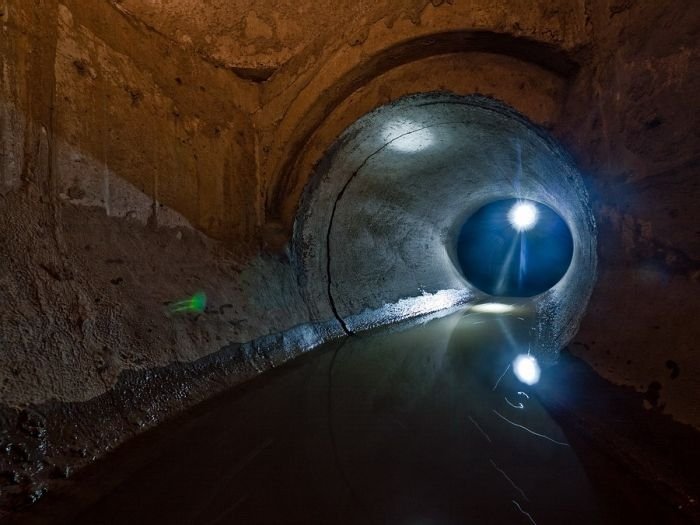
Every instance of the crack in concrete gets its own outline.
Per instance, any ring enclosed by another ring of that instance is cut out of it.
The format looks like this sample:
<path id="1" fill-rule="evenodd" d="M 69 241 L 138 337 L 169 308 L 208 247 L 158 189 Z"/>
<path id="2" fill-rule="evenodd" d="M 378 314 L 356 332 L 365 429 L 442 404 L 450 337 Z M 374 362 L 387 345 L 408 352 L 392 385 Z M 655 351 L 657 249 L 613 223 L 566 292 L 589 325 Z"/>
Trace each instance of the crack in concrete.
<path id="1" fill-rule="evenodd" d="M 421 127 L 399 135 L 391 139 L 363 160 L 359 167 L 352 173 L 341 189 L 333 204 L 326 234 L 326 265 L 327 291 L 330 305 L 334 315 L 347 335 L 353 335 L 354 333 L 348 326 L 343 318 L 339 314 L 332 292 L 331 265 L 331 245 L 330 241 L 333 223 L 338 204 L 352 181 L 355 177 L 366 165 L 373 157 L 381 152 L 395 141 L 408 135 L 428 129 L 440 126 L 458 124 L 466 124 L 461 121 L 448 121 Z"/>

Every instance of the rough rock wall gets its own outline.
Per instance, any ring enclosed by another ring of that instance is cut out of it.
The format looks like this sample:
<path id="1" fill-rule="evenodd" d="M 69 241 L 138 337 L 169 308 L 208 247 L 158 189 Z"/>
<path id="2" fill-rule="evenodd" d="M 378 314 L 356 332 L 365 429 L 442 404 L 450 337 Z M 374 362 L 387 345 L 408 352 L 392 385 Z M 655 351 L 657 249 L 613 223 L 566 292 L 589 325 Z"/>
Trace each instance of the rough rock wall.
<path id="1" fill-rule="evenodd" d="M 78 9 L 69 2 L 41 2 L 41 6 L 12 1 L 3 7 L 3 38 L 2 132 L 2 280 L 7 308 L 3 309 L 2 401 L 14 405 L 45 400 L 86 400 L 111 386 L 122 369 L 162 365 L 175 360 L 192 361 L 232 341 L 244 341 L 298 324 L 306 318 L 295 303 L 292 272 L 275 272 L 282 282 L 289 281 L 290 293 L 280 293 L 273 280 L 262 301 L 242 289 L 260 287 L 263 278 L 248 276 L 267 263 L 250 263 L 256 230 L 254 140 L 251 120 L 234 104 L 240 80 L 205 63 L 184 64 L 181 50 L 166 51 L 160 38 L 131 23 L 106 3 Z M 212 308 L 227 304 L 215 324 L 190 330 L 164 317 L 164 304 L 200 289 L 210 292 Z M 198 233 L 192 226 L 236 245 L 237 252 L 223 250 L 221 244 Z M 242 88 L 240 100 L 251 96 Z"/>
<path id="2" fill-rule="evenodd" d="M 303 53 L 286 63 L 263 86 L 261 102 L 262 108 L 258 116 L 261 146 L 260 169 L 265 186 L 265 232 L 272 246 L 283 244 L 291 229 L 298 201 L 309 174 L 300 160 L 306 152 L 309 142 L 332 113 L 349 97 L 378 77 L 398 67 L 422 59 L 455 53 L 492 52 L 551 69 L 565 76 L 575 67 L 567 57 L 586 43 L 584 4 L 579 1 L 516 3 L 504 1 L 434 2 L 416 1 L 377 3 L 362 17 L 350 17 L 341 31 L 322 31 Z M 423 77 L 442 77 L 442 70 L 422 70 Z M 488 74 L 480 84 L 488 84 Z M 277 243 L 273 236 L 282 233 Z"/>
<path id="3" fill-rule="evenodd" d="M 577 17 L 583 2 L 567 0 L 537 0 L 521 4 L 502 0 L 461 2 L 453 0 L 407 0 L 380 2 L 369 0 L 336 0 L 330 9 L 328 2 L 299 2 L 292 0 L 216 0 L 208 2 L 204 10 L 196 0 L 161 0 L 157 2 L 140 0 L 108 0 L 120 9 L 136 16 L 157 31 L 210 61 L 231 68 L 239 74 L 260 81 L 268 78 L 289 63 L 288 73 L 298 77 L 301 64 L 320 66 L 323 59 L 321 55 L 342 46 L 362 47 L 372 31 L 381 30 L 379 24 L 403 37 L 410 33 L 409 26 L 429 25 L 428 19 L 438 14 L 443 17 L 456 17 L 455 24 L 473 29 L 498 26 L 527 34 L 547 34 L 561 41 L 569 40 L 575 28 L 583 20 Z M 288 76 L 283 70 L 278 77 Z"/>
<path id="4" fill-rule="evenodd" d="M 678 420 L 700 427 L 700 344 L 700 210 L 700 135 L 697 124 L 700 120 L 698 97 L 700 90 L 700 10 L 686 2 L 601 1 L 591 3 L 589 23 L 592 39 L 589 56 L 571 89 L 561 125 L 557 131 L 579 161 L 587 177 L 599 229 L 600 276 L 589 311 L 573 349 L 607 379 L 646 392 L 646 407 L 668 413 Z"/>
<path id="5" fill-rule="evenodd" d="M 256 189 L 255 135 L 249 111 L 257 102 L 256 91 L 231 73 L 196 58 L 104 2 L 65 2 L 58 4 L 53 114 L 59 191 L 64 198 L 76 204 L 103 206 L 110 216 L 125 216 L 167 224 L 173 222 L 167 213 L 160 213 L 165 206 L 178 211 L 194 226 L 212 238 L 223 240 L 249 254 L 259 225 L 254 196 Z M 133 203 L 135 193 L 147 195 L 151 206 L 143 199 Z M 123 180 L 139 191 L 128 191 Z"/>
<path id="6" fill-rule="evenodd" d="M 46 477 L 59 477 L 168 415 L 220 389 L 282 362 L 333 334 L 332 325 L 325 334 L 306 326 L 308 317 L 291 268 L 273 257 L 255 257 L 257 241 L 255 139 L 249 108 L 240 108 L 255 101 L 256 93 L 234 75 L 191 56 L 103 2 L 0 1 L 0 69 L 0 296 L 4 302 L 0 314 L 0 506 L 29 504 L 44 494 Z M 167 304 L 190 296 L 200 289 L 209 295 L 203 314 L 167 315 Z"/>

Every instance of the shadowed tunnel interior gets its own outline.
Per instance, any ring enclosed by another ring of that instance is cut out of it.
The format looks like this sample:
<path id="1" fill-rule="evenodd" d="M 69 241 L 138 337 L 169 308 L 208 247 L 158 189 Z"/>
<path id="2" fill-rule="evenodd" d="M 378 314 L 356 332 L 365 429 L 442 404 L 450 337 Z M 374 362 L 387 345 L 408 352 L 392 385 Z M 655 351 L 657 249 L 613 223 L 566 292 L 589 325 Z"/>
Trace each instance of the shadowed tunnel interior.
<path id="1" fill-rule="evenodd" d="M 0 522 L 4 525 L 448 524 L 599 525 L 700 523 L 700 231 L 700 134 L 700 8 L 683 0 L 336 0 L 0 0 L 0 430 Z"/>

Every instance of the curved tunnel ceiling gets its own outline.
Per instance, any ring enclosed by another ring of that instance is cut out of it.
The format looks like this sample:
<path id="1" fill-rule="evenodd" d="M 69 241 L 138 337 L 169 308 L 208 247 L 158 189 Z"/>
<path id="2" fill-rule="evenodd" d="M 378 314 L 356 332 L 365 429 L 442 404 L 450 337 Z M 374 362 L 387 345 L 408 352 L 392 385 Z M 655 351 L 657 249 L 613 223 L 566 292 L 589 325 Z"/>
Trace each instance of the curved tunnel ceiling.
<path id="1" fill-rule="evenodd" d="M 592 288 L 596 269 L 595 226 L 584 186 L 570 158 L 542 131 L 504 104 L 478 96 L 462 97 L 440 93 L 410 96 L 363 116 L 341 136 L 319 166 L 297 217 L 295 237 L 304 290 L 317 318 L 337 318 L 350 332 L 463 302 L 489 300 L 488 296 L 466 281 L 458 265 L 455 240 L 466 219 L 488 202 L 512 198 L 528 199 L 545 204 L 563 218 L 574 237 L 572 261 L 563 278 L 549 290 L 531 299 L 539 320 L 536 342 L 539 352 L 557 351 L 574 334 Z"/>
<path id="2" fill-rule="evenodd" d="M 386 48 L 371 54 L 356 65 L 350 64 L 346 72 L 338 78 L 334 87 L 323 91 L 315 104 L 305 110 L 301 119 L 295 127 L 286 146 L 287 151 L 286 160 L 279 168 L 280 179 L 272 185 L 272 189 L 266 198 L 266 214 L 270 217 L 277 217 L 296 205 L 297 199 L 285 199 L 293 190 L 296 180 L 292 173 L 304 148 L 325 117 L 352 93 L 383 73 L 408 63 L 431 57 L 455 53 L 476 52 L 486 52 L 518 59 L 525 63 L 533 64 L 562 78 L 569 78 L 578 70 L 578 63 L 562 49 L 551 44 L 525 37 L 483 30 L 450 30 L 418 36 L 397 42 Z"/>

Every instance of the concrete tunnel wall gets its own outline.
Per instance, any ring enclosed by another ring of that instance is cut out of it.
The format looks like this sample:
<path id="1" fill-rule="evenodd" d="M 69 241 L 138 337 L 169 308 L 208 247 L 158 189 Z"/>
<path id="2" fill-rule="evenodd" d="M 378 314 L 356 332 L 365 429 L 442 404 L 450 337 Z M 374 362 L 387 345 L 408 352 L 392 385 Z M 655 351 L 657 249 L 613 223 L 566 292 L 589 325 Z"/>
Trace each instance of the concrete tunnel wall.
<path id="1" fill-rule="evenodd" d="M 0 314 L 0 444 L 0 470 L 13 474 L 0 480 L 2 495 L 40 496 L 48 476 L 82 466 L 130 437 L 222 389 L 270 369 L 326 339 L 343 334 L 324 294 L 310 302 L 288 252 L 293 220 L 315 164 L 349 125 L 374 109 L 413 92 L 448 91 L 464 95 L 479 93 L 500 99 L 547 130 L 571 152 L 584 176 L 598 230 L 598 279 L 579 333 L 568 347 L 606 379 L 642 397 L 650 415 L 700 427 L 698 340 L 700 336 L 700 262 L 697 106 L 688 105 L 700 88 L 699 11 L 680 0 L 665 2 L 550 0 L 516 3 L 506 0 L 435 2 L 430 0 L 309 2 L 285 0 L 234 0 L 203 5 L 195 0 L 172 0 L 167 10 L 146 1 L 0 0 L 0 141 L 0 281 L 4 306 Z M 163 316 L 163 305 L 200 289 L 208 291 L 209 303 L 205 315 L 174 318 Z M 365 304 L 352 299 L 344 315 L 395 300 L 403 290 Z M 333 279 L 347 288 L 346 272 Z M 340 218 L 349 201 L 341 200 Z"/>
<path id="2" fill-rule="evenodd" d="M 540 317 L 533 350 L 551 357 L 575 334 L 593 286 L 596 269 L 596 233 L 585 187 L 569 156 L 543 131 L 510 108 L 490 98 L 433 93 L 407 97 L 371 112 L 350 127 L 318 166 L 296 223 L 295 241 L 305 297 L 316 319 L 337 315 L 351 332 L 487 297 L 465 280 L 454 259 L 455 232 L 467 217 L 490 201 L 514 197 L 527 198 L 547 204 L 563 217 L 575 238 L 573 259 L 565 276 L 551 289 L 531 299 Z"/>

